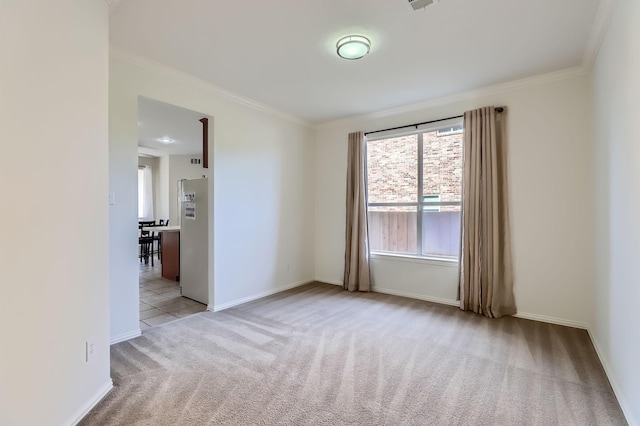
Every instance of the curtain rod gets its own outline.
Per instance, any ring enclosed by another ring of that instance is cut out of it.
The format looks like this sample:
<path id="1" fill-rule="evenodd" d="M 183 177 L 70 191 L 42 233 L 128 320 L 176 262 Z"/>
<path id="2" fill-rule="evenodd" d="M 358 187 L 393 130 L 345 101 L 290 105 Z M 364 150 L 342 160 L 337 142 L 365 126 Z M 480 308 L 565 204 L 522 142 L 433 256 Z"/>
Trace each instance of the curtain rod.
<path id="1" fill-rule="evenodd" d="M 366 136 L 372 134 L 395 130 L 411 127 L 417 127 L 422 125 L 435 123 L 464 117 L 461 115 L 445 118 L 434 120 L 418 123 L 402 126 L 373 131 L 363 133 Z M 496 107 L 495 110 L 499 113 L 503 112 L 504 108 L 502 107 Z"/>

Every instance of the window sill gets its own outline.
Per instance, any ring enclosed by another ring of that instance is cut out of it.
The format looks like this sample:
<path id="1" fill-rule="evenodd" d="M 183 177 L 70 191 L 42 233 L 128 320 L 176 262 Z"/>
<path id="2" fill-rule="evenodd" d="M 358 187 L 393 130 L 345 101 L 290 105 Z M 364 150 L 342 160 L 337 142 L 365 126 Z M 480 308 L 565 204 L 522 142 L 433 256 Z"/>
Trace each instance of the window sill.
<path id="1" fill-rule="evenodd" d="M 425 257 L 414 255 L 373 252 L 369 255 L 371 259 L 377 259 L 387 261 L 395 261 L 415 263 L 449 267 L 454 268 L 458 268 L 459 263 L 457 259 L 440 258 L 432 257 Z"/>

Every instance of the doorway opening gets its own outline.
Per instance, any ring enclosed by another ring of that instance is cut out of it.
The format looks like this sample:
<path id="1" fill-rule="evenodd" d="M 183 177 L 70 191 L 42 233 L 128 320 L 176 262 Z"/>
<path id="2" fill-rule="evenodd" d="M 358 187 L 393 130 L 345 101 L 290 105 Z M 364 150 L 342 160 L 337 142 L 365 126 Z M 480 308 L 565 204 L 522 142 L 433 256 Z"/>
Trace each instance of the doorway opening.
<path id="1" fill-rule="evenodd" d="M 144 97 L 138 97 L 138 171 L 139 303 L 139 318 L 141 331 L 207 310 L 208 300 L 208 272 L 196 277 L 196 285 L 207 289 L 203 296 L 192 299 L 183 296 L 184 290 L 180 280 L 181 252 L 188 252 L 193 249 L 191 241 L 181 231 L 182 212 L 184 201 L 180 192 L 181 184 L 185 179 L 207 178 L 208 172 L 204 158 L 205 145 L 209 119 L 206 115 Z M 205 241 L 199 240 L 197 249 L 206 251 L 208 247 L 207 217 L 203 217 L 205 223 L 203 231 Z M 208 190 L 206 186 L 197 196 L 206 203 Z M 193 285 L 193 279 L 186 269 L 189 285 Z M 201 208 L 199 212 L 206 214 L 207 209 Z M 191 232 L 195 221 L 189 222 Z"/>

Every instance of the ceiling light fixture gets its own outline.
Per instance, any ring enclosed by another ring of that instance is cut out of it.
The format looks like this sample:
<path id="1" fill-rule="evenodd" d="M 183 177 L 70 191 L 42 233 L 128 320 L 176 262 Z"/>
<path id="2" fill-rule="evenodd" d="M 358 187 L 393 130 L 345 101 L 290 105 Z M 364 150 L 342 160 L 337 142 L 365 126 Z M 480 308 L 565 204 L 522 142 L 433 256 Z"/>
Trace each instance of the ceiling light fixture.
<path id="1" fill-rule="evenodd" d="M 337 54 L 342 58 L 350 60 L 359 59 L 367 55 L 370 51 L 371 43 L 369 39 L 363 36 L 351 35 L 342 38 L 336 43 Z"/>
<path id="2" fill-rule="evenodd" d="M 170 144 L 175 142 L 176 141 L 168 137 L 164 137 L 157 140 L 160 142 L 166 144 Z"/>

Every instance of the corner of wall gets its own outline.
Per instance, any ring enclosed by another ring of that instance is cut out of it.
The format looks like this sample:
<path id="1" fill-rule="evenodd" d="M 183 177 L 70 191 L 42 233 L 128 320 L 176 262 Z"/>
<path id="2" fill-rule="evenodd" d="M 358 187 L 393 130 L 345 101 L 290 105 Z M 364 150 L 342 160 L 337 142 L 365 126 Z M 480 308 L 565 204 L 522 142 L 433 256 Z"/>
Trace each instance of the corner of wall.
<path id="1" fill-rule="evenodd" d="M 640 426 L 640 420 L 634 418 L 633 414 L 630 410 L 630 404 L 623 393 L 617 380 L 610 366 L 609 362 L 601 348 L 595 335 L 590 327 L 588 326 L 587 331 L 593 346 L 605 372 L 605 374 L 617 399 L 625 417 L 630 426 Z"/>
<path id="2" fill-rule="evenodd" d="M 62 424 L 66 426 L 74 426 L 78 424 L 100 401 L 113 389 L 113 383 L 112 379 L 110 379 L 100 387 L 95 394 L 90 397 L 85 404 L 81 407 L 71 416 L 65 421 Z"/>

